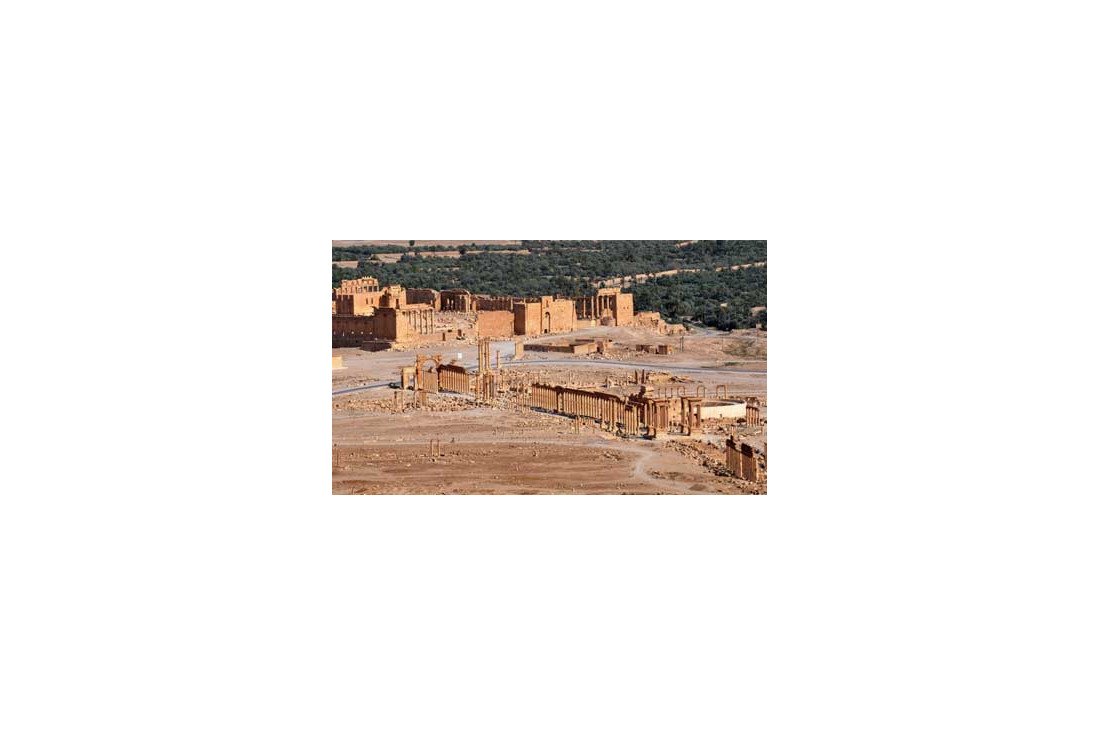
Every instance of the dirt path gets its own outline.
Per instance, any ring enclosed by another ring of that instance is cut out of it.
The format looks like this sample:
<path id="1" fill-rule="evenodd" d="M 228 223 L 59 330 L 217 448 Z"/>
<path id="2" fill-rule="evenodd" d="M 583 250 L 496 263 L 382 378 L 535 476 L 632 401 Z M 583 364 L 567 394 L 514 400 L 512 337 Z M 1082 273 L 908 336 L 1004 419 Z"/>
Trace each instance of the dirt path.
<path id="1" fill-rule="evenodd" d="M 633 283 L 642 283 L 652 278 L 677 275 L 683 273 L 690 273 L 701 272 L 709 269 L 701 268 L 690 268 L 661 271 L 651 274 L 639 274 L 608 279 L 594 282 L 595 286 L 603 288 Z M 762 262 L 714 268 L 714 272 L 733 271 L 745 268 L 766 266 L 766 261 Z"/>
<path id="2" fill-rule="evenodd" d="M 667 441 L 619 438 L 585 425 L 580 434 L 574 434 L 570 420 L 548 414 L 477 409 L 444 413 L 407 412 L 403 414 L 365 413 L 333 416 L 334 463 L 332 491 L 336 494 L 485 494 L 508 493 L 535 494 L 738 494 L 742 490 L 730 479 L 715 475 L 690 458 L 676 452 Z M 429 439 L 440 440 L 441 456 L 431 456 Z"/>

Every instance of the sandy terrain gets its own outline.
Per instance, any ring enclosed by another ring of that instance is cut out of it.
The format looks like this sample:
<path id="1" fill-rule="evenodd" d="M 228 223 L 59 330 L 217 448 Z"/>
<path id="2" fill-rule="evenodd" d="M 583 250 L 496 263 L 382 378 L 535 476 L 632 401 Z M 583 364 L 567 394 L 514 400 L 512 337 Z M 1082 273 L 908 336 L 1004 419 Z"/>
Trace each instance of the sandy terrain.
<path id="1" fill-rule="evenodd" d="M 662 440 L 622 439 L 585 425 L 577 435 L 572 420 L 535 411 L 475 408 L 441 412 L 407 410 L 401 414 L 340 412 L 333 419 L 334 457 L 333 494 L 411 493 L 636 494 L 756 494 L 762 489 L 712 470 L 724 464 L 720 445 L 673 435 Z M 439 439 L 442 456 L 431 457 L 428 440 Z M 712 467 L 703 464 L 709 457 Z"/>
<path id="2" fill-rule="evenodd" d="M 617 437 L 590 424 L 577 427 L 571 418 L 530 410 L 476 407 L 468 397 L 442 393 L 430 395 L 430 409 L 393 411 L 394 390 L 385 386 L 333 396 L 333 494 L 396 493 L 759 494 L 767 489 L 729 477 L 724 468 L 723 444 L 732 427 L 728 421 L 710 421 L 690 438 L 672 433 L 655 440 Z M 667 343 L 679 348 L 680 337 L 663 337 L 644 329 L 603 327 L 524 341 L 530 343 L 598 336 L 614 339 L 611 354 L 576 356 L 553 353 L 527 353 L 521 361 L 510 360 L 514 340 L 494 341 L 493 352 L 502 351 L 501 374 L 505 380 L 535 378 L 559 384 L 585 386 L 628 386 L 636 368 L 607 363 L 634 362 L 651 371 L 651 384 L 683 386 L 688 396 L 704 388 L 710 397 L 718 384 L 727 386 L 730 396 L 755 396 L 765 400 L 762 416 L 766 419 L 766 333 L 750 330 L 726 334 L 697 332 L 684 337 L 684 351 L 665 356 L 635 352 L 633 343 Z M 368 353 L 357 349 L 333 349 L 333 355 L 343 355 L 345 370 L 333 371 L 333 391 L 398 379 L 401 367 L 411 365 L 415 354 L 443 353 L 445 362 L 475 363 L 477 346 L 471 341 L 442 343 L 413 350 Z M 738 427 L 738 436 L 761 450 L 767 436 L 764 427 Z M 429 439 L 441 441 L 442 456 L 430 456 Z"/>

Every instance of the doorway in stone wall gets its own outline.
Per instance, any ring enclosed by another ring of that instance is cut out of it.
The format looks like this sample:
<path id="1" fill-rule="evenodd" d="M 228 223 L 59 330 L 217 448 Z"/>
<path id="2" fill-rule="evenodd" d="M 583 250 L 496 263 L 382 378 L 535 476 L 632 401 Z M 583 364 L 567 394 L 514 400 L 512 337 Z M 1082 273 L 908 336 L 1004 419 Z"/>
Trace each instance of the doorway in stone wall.
<path id="1" fill-rule="evenodd" d="M 543 322 L 543 334 L 550 334 L 550 320 L 551 316 L 549 311 L 544 313 Z"/>

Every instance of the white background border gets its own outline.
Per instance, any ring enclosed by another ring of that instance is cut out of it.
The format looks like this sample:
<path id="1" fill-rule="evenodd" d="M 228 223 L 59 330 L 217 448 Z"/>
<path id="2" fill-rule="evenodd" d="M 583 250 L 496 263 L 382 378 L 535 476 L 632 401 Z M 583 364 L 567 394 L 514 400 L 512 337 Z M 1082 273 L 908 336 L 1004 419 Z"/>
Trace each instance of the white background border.
<path id="1" fill-rule="evenodd" d="M 1093 433 L 1063 412 L 1096 407 L 1088 359 L 1064 321 L 1094 311 L 1089 267 L 1066 264 L 1057 246 L 1096 246 L 1072 218 L 1095 204 L 1096 122 L 1082 69 L 1097 68 L 1091 28 L 1070 6 L 821 4 L 510 3 L 137 5 L 133 3 L 17 5 L 0 25 L 8 78 L 5 147 L 7 496 L 0 522 L 5 597 L 0 728 L 7 732 L 519 733 L 1096 732 L 1095 515 L 1070 495 L 1090 478 L 1067 463 Z M 328 284 L 330 239 L 487 238 L 766 238 L 769 243 L 769 495 L 765 497 L 334 498 L 330 494 Z M 1032 437 L 1026 421 L 1035 414 L 1057 429 Z"/>

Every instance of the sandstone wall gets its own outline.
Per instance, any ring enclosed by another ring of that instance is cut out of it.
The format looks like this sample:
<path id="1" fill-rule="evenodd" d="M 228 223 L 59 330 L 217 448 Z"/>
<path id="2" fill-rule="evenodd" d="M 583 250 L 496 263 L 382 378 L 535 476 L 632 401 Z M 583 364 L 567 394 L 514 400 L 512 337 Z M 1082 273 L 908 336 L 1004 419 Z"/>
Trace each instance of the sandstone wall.
<path id="1" fill-rule="evenodd" d="M 432 289 L 422 288 L 410 288 L 406 290 L 406 298 L 408 304 L 426 304 L 438 311 L 441 306 L 441 297 L 439 292 Z"/>
<path id="2" fill-rule="evenodd" d="M 335 297 L 335 313 L 342 315 L 358 315 L 365 316 L 370 315 L 379 304 L 381 292 L 357 292 L 344 294 L 338 293 Z"/>
<path id="3" fill-rule="evenodd" d="M 477 336 L 482 337 L 510 337 L 514 335 L 514 314 L 510 311 L 479 311 L 477 313 Z"/>

